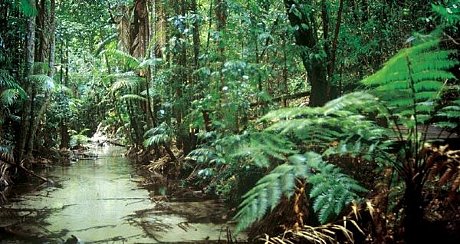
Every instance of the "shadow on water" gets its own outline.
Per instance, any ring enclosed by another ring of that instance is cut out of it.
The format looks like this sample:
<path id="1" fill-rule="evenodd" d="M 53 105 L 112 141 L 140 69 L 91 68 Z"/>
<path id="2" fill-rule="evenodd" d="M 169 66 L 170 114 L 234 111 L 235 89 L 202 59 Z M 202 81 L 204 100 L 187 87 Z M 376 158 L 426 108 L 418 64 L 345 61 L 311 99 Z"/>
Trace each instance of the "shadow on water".
<path id="1" fill-rule="evenodd" d="M 0 237 L 1 243 L 65 243 L 77 243 L 77 240 L 86 243 L 117 243 L 121 242 L 132 243 L 211 243 L 227 240 L 228 231 L 234 228 L 222 218 L 225 212 L 223 204 L 215 200 L 163 201 L 154 201 L 150 199 L 151 192 L 139 185 L 143 178 L 136 174 L 133 166 L 123 155 L 123 149 L 116 147 L 94 148 L 98 158 L 94 160 L 81 160 L 67 166 L 55 166 L 40 173 L 52 179 L 57 183 L 52 185 L 46 184 L 41 185 L 25 184 L 15 187 L 16 194 L 10 194 L 10 202 L 0 207 Z"/>

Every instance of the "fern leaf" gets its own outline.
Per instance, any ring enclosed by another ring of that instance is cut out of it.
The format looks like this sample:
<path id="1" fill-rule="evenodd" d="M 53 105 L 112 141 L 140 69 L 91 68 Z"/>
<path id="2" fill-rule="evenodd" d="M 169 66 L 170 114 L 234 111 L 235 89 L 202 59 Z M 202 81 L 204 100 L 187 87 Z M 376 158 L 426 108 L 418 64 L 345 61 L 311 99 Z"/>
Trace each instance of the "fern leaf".
<path id="1" fill-rule="evenodd" d="M 411 127 L 416 126 L 413 117 L 417 116 L 417 124 L 427 123 L 433 115 L 435 103 L 439 98 L 444 85 L 444 80 L 455 78 L 448 70 L 459 63 L 457 60 L 453 60 L 449 58 L 453 51 L 439 49 L 439 40 L 433 40 L 408 48 L 402 50 L 387 62 L 382 69 L 362 81 L 366 85 L 374 87 L 374 92 L 380 99 L 388 104 L 393 113 L 399 116 L 401 122 L 407 127 Z"/>
<path id="2" fill-rule="evenodd" d="M 134 70 L 138 69 L 138 68 L 141 64 L 139 60 L 128 53 L 115 49 L 107 49 L 103 51 L 102 51 L 100 55 L 105 55 L 114 59 L 115 61 L 124 63 L 127 67 L 129 69 Z"/>
<path id="3" fill-rule="evenodd" d="M 21 97 L 20 92 L 16 89 L 7 89 L 3 91 L 2 91 L 0 95 L 0 99 L 3 105 L 11 106 L 17 99 Z"/>
<path id="4" fill-rule="evenodd" d="M 282 136 L 270 133 L 264 132 L 255 132 L 248 135 L 248 139 L 245 143 L 241 143 L 238 149 L 232 153 L 232 157 L 245 157 L 250 159 L 256 166 L 261 167 L 269 167 L 271 164 L 271 159 L 285 160 L 287 155 L 296 153 L 295 146 L 291 141 L 285 140 Z"/>
<path id="5" fill-rule="evenodd" d="M 54 80 L 50 77 L 46 75 L 40 74 L 35 74 L 37 75 L 32 75 L 28 76 L 29 81 L 33 83 L 38 84 L 41 89 L 45 91 L 50 91 L 55 87 L 54 82 Z"/>
<path id="6" fill-rule="evenodd" d="M 295 190 L 295 183 L 297 179 L 303 179 L 311 185 L 314 193 L 309 195 L 314 199 L 313 207 L 318 216 L 319 220 L 324 223 L 331 218 L 337 215 L 336 212 L 340 212 L 343 208 L 353 200 L 358 198 L 358 193 L 364 191 L 357 182 L 341 172 L 338 168 L 333 165 L 323 161 L 320 155 L 312 152 L 301 155 L 294 155 L 290 157 L 287 163 L 278 166 L 267 175 L 261 178 L 254 187 L 243 196 L 244 199 L 239 207 L 239 211 L 234 218 L 238 220 L 237 232 L 241 231 L 253 223 L 261 219 L 266 213 L 268 209 L 272 210 L 279 203 L 282 196 L 291 197 Z M 344 199 L 341 201 L 337 200 Z"/>
<path id="7" fill-rule="evenodd" d="M 172 128 L 166 123 L 164 122 L 157 127 L 151 129 L 146 132 L 145 131 L 144 137 L 146 138 L 144 141 L 144 146 L 148 147 L 151 146 L 158 145 L 169 144 L 172 139 Z"/>
<path id="8" fill-rule="evenodd" d="M 127 73 L 116 74 L 110 75 L 111 78 L 115 78 L 116 81 L 113 83 L 110 89 L 112 93 L 114 93 L 122 89 L 126 89 L 131 90 L 137 87 L 142 81 L 142 80 L 138 75 L 133 72 L 125 72 Z"/>

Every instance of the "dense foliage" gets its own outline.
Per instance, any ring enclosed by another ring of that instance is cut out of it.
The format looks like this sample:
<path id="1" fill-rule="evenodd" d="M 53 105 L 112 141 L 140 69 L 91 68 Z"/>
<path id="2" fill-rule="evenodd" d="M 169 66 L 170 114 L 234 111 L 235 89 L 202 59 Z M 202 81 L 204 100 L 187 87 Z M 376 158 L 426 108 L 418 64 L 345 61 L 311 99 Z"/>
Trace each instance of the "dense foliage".
<path id="1" fill-rule="evenodd" d="M 34 165 L 41 156 L 65 155 L 68 149 L 79 148 L 96 132 L 107 136 L 106 141 L 129 147 L 128 155 L 146 166 L 149 170 L 175 177 L 183 185 L 198 187 L 208 194 L 223 198 L 238 208 L 234 219 L 238 221 L 237 231 L 250 230 L 250 236 L 268 233 L 267 242 L 278 243 L 307 240 L 331 242 L 344 235 L 348 241 L 360 241 L 349 236 L 353 232 L 377 243 L 405 240 L 410 244 L 425 236 L 415 234 L 431 223 L 446 223 L 443 229 L 453 225 L 447 205 L 458 202 L 460 181 L 458 141 L 460 116 L 458 51 L 459 45 L 460 3 L 456 0 L 433 1 L 303 0 L 266 1 L 218 0 L 108 0 L 104 1 L 9 0 L 0 2 L 0 150 L 0 189 L 25 178 L 16 170 Z M 338 219 L 347 219 L 353 225 L 339 224 Z M 441 202 L 443 208 L 433 209 L 433 202 Z M 358 216 L 371 215 L 370 220 Z"/>

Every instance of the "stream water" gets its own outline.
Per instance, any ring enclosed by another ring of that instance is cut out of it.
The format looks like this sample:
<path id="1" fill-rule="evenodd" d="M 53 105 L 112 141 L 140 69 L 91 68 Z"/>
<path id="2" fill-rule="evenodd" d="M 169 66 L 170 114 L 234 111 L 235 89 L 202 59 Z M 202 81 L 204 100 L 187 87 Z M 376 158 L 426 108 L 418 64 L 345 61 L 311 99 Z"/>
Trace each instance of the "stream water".
<path id="1" fill-rule="evenodd" d="M 10 224 L 8 228 L 13 229 L 17 236 L 35 234 L 37 242 L 62 243 L 73 235 L 82 243 L 181 243 L 186 242 L 193 243 L 216 240 L 227 240 L 227 228 L 232 228 L 223 219 L 225 211 L 221 203 L 209 200 L 205 201 L 151 201 L 151 193 L 138 183 L 143 179 L 136 175 L 134 167 L 126 158 L 122 157 L 123 149 L 114 147 L 103 147 L 95 150 L 99 157 L 95 160 L 80 160 L 68 166 L 54 166 L 49 170 L 41 173 L 56 181 L 56 185 L 44 185 L 28 193 L 15 196 L 2 208 L 15 213 L 10 219 L 4 215 L 0 217 L 0 228 L 2 220 Z M 4 237 L 3 241 L 14 241 L 14 239 Z"/>

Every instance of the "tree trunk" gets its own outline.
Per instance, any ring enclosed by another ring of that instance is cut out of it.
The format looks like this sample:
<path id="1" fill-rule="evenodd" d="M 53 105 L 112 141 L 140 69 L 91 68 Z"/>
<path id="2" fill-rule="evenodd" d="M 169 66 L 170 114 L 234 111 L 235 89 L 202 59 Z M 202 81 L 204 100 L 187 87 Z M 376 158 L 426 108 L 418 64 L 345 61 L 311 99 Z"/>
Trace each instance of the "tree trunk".
<path id="1" fill-rule="evenodd" d="M 407 177 L 406 182 L 406 186 L 404 196 L 404 213 L 405 215 L 403 219 L 404 234 L 404 238 L 406 243 L 424 243 L 421 239 L 422 233 L 419 233 L 423 222 L 423 208 L 422 204 L 423 200 L 422 193 L 422 184 L 419 180 L 421 175 L 413 177 Z"/>
<path id="2" fill-rule="evenodd" d="M 55 0 L 50 0 L 49 20 L 45 24 L 49 26 L 43 29 L 49 30 L 48 31 L 47 35 L 43 44 L 45 46 L 49 46 L 46 48 L 44 47 L 42 48 L 48 51 L 48 71 L 47 75 L 51 78 L 53 78 L 55 73 L 55 28 L 56 30 L 55 23 L 56 23 L 55 18 L 56 3 Z M 51 96 L 50 91 L 45 91 L 45 97 L 43 102 L 37 114 L 37 119 L 33 125 L 33 130 L 32 139 L 34 139 L 37 133 L 39 123 L 43 118 L 47 108 L 50 102 Z M 34 146 L 32 143 L 31 152 Z M 45 56 L 45 53 L 41 54 Z"/>
<path id="3" fill-rule="evenodd" d="M 311 85 L 310 106 L 323 106 L 329 99 L 328 95 L 329 85 L 327 79 L 327 73 L 325 63 L 325 61 L 315 57 L 310 58 L 311 51 L 315 52 L 318 44 L 317 37 L 317 33 L 315 29 L 315 17 L 313 11 L 303 11 L 302 6 L 307 4 L 307 1 L 284 0 L 285 6 L 290 24 L 297 29 L 294 34 L 296 43 L 301 49 L 301 58 L 307 73 L 307 78 Z M 298 12 L 292 10 L 292 8 L 296 8 Z M 302 4 L 298 4 L 297 2 L 301 2 Z"/>
<path id="4" fill-rule="evenodd" d="M 27 77 L 33 74 L 33 69 L 35 50 L 35 33 L 36 25 L 34 16 L 28 18 L 27 24 L 26 47 L 26 64 L 24 73 L 26 77 L 24 86 L 27 93 L 30 94 L 32 93 L 32 87 L 30 81 Z M 30 114 L 31 106 L 30 101 L 25 101 L 25 102 L 22 108 L 21 125 L 21 130 L 18 132 L 20 133 L 17 145 L 18 146 L 17 153 L 18 153 L 17 157 L 18 161 L 22 161 L 26 152 L 26 143 L 28 139 L 27 135 L 30 125 Z M 35 7 L 35 0 L 29 0 L 32 7 Z"/>

